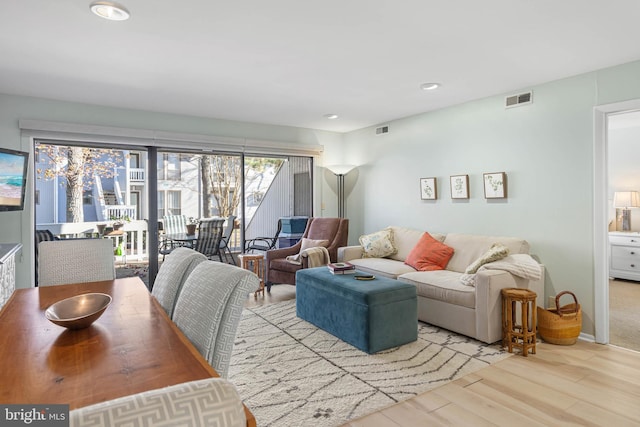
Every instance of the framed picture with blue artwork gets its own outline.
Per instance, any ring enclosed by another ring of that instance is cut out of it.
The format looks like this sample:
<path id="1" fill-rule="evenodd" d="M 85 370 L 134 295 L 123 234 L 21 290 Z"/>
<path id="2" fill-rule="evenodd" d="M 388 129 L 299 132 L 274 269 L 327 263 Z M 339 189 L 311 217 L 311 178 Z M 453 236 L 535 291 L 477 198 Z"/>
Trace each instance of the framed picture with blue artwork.
<path id="1" fill-rule="evenodd" d="M 484 173 L 483 176 L 484 186 L 484 190 L 485 198 L 487 199 L 506 198 L 507 196 L 506 173 L 502 172 L 497 172 L 495 173 Z"/>
<path id="2" fill-rule="evenodd" d="M 435 176 L 430 178 L 420 178 L 421 198 L 423 200 L 437 200 L 437 190 L 436 181 L 437 183 Z"/>

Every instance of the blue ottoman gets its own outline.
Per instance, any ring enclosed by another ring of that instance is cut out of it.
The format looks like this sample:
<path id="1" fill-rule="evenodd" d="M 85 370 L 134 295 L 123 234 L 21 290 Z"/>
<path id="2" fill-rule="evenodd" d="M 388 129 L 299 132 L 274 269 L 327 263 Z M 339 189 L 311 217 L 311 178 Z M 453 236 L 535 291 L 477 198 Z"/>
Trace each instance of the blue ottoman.
<path id="1" fill-rule="evenodd" d="M 296 302 L 297 316 L 313 324 L 361 350 L 369 354 L 408 343 L 417 340 L 417 299 L 415 286 L 380 276 L 370 281 L 355 280 L 353 275 L 332 275 L 326 267 L 319 267 L 299 270 L 296 274 Z"/>

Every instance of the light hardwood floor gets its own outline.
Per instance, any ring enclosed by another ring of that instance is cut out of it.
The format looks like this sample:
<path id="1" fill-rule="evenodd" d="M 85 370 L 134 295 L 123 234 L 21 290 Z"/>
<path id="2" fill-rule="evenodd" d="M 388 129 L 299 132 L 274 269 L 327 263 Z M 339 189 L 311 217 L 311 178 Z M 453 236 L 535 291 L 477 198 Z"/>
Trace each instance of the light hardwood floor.
<path id="1" fill-rule="evenodd" d="M 572 346 L 558 346 L 538 342 L 537 354 L 523 357 L 518 354 L 423 394 L 345 424 L 344 427 L 482 426 L 640 426 L 640 352 L 580 341 Z M 246 305 L 262 305 L 295 298 L 295 286 L 277 285 L 263 298 L 250 296 Z"/>

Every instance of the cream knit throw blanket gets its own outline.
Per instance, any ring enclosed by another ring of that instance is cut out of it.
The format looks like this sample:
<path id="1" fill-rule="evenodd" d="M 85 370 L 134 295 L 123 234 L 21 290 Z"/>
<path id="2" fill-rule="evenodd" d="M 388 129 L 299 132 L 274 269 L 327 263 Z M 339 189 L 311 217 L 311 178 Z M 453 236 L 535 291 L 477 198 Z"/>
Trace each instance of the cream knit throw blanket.
<path id="1" fill-rule="evenodd" d="M 516 276 L 531 280 L 538 280 L 541 278 L 542 270 L 539 264 L 528 254 L 514 254 L 497 261 L 485 264 L 476 271 L 480 272 L 484 270 L 501 270 L 506 271 Z M 463 284 L 469 286 L 475 286 L 475 274 L 463 274 L 460 279 Z"/>
<path id="2" fill-rule="evenodd" d="M 330 261 L 328 250 L 324 247 L 314 247 L 305 250 L 298 254 L 286 257 L 286 260 L 291 263 L 299 265 L 302 264 L 300 258 L 303 257 L 308 257 L 308 267 L 310 268 L 322 266 L 327 265 Z"/>

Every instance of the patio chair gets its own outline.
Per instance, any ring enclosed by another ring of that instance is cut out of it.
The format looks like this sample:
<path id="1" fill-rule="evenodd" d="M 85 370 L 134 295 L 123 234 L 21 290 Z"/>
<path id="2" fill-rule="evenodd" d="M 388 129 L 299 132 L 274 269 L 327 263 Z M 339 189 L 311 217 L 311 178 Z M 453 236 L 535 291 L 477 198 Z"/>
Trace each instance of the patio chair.
<path id="1" fill-rule="evenodd" d="M 161 223 L 160 221 L 158 224 L 158 229 L 163 232 L 159 237 L 159 248 L 158 250 L 159 254 L 163 255 L 163 260 L 166 255 L 172 252 L 175 248 L 183 246 L 192 247 L 188 241 L 178 242 L 170 238 L 171 235 L 186 235 L 187 227 L 187 219 L 185 215 L 164 215 Z"/>
<path id="2" fill-rule="evenodd" d="M 208 362 L 223 378 L 227 377 L 230 360 L 236 334 L 244 304 L 249 292 L 257 290 L 261 280 L 253 273 L 238 267 L 219 262 L 205 261 L 198 265 L 186 280 L 178 297 L 173 315 L 173 321 Z"/>
<path id="3" fill-rule="evenodd" d="M 223 253 L 225 257 L 225 261 L 227 261 L 227 254 L 231 257 L 232 264 L 236 265 L 236 263 L 230 248 L 230 240 L 234 229 L 236 216 L 231 214 L 227 219 L 227 223 L 220 241 L 218 255 L 220 259 L 220 262 L 223 262 L 222 257 Z"/>
<path id="4" fill-rule="evenodd" d="M 257 251 L 266 251 L 275 248 L 280 234 L 282 230 L 282 220 L 278 219 L 276 234 L 272 237 L 258 237 L 245 241 L 245 247 L 244 252 Z"/>
<path id="5" fill-rule="evenodd" d="M 151 292 L 170 317 L 172 316 L 176 300 L 182 286 L 185 280 L 198 264 L 207 259 L 204 255 L 192 249 L 182 247 L 176 249 L 164 260 L 159 269 Z"/>
<path id="6" fill-rule="evenodd" d="M 69 240 L 43 241 L 38 244 L 38 286 L 46 286 L 110 280 L 115 279 L 114 247 L 112 241 L 108 239 L 70 239 Z"/>
<path id="7" fill-rule="evenodd" d="M 331 262 L 337 262 L 337 251 L 339 247 L 347 246 L 349 220 L 344 218 L 309 218 L 305 231 L 302 237 L 307 239 L 320 240 L 328 240 L 329 244 L 325 247 L 328 251 Z M 270 291 L 271 286 L 276 283 L 290 284 L 295 285 L 295 280 L 296 272 L 301 269 L 307 267 L 306 262 L 306 258 L 302 257 L 302 265 L 294 264 L 286 260 L 286 256 L 299 255 L 303 240 L 302 239 L 289 248 L 273 249 L 266 251 L 266 268 L 265 283 L 268 291 Z"/>
<path id="8" fill-rule="evenodd" d="M 198 237 L 195 246 L 195 250 L 203 254 L 206 258 L 210 259 L 217 254 L 220 255 L 220 242 L 222 238 L 224 219 L 202 219 L 199 226 Z"/>

